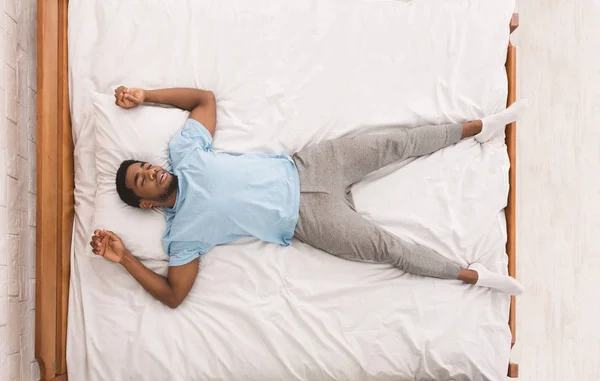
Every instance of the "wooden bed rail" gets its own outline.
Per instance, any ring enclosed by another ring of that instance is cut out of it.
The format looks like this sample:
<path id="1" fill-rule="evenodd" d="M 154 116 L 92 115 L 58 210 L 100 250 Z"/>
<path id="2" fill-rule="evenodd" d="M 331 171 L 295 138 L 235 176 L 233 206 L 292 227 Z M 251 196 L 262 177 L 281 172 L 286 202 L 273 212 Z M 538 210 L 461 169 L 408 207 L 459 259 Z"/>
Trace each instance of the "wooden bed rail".
<path id="1" fill-rule="evenodd" d="M 66 336 L 71 240 L 74 211 L 74 196 L 73 147 L 70 120 L 68 89 L 67 22 L 68 0 L 38 0 L 37 57 L 37 88 L 37 156 L 36 275 L 35 353 L 40 369 L 41 380 L 66 381 Z"/>
<path id="2" fill-rule="evenodd" d="M 508 257 L 508 267 L 509 275 L 516 278 L 516 171 L 516 123 L 514 122 L 506 126 L 506 144 L 510 161 L 509 180 L 509 193 L 505 212 L 507 223 L 507 243 L 506 250 Z M 506 68 L 508 81 L 508 88 L 507 107 L 516 101 L 516 47 L 509 42 L 507 54 Z M 509 325 L 512 337 L 511 342 L 511 348 L 516 342 L 516 301 L 515 296 L 511 296 L 509 318 Z M 519 17 L 518 13 L 513 13 L 510 23 L 510 31 L 511 33 L 519 27 Z M 514 363 L 509 363 L 508 376 L 512 378 L 518 377 L 518 364 Z"/>

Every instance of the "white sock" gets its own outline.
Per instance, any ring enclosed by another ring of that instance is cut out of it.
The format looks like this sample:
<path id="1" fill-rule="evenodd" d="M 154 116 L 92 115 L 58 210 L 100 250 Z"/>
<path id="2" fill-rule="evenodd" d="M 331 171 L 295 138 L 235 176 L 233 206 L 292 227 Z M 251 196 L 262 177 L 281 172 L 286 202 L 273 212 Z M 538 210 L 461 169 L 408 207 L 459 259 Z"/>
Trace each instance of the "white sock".
<path id="1" fill-rule="evenodd" d="M 474 270 L 478 273 L 478 280 L 476 286 L 486 287 L 507 293 L 511 295 L 519 295 L 523 293 L 524 289 L 522 285 L 512 277 L 491 272 L 482 265 L 478 263 L 475 263 L 469 266 L 469 269 Z"/>
<path id="2" fill-rule="evenodd" d="M 524 99 L 511 104 L 511 106 L 500 112 L 486 117 L 482 119 L 482 130 L 479 134 L 475 135 L 475 138 L 478 142 L 483 143 L 488 141 L 499 131 L 504 129 L 506 125 L 518 119 L 523 112 L 528 106 L 528 101 Z"/>

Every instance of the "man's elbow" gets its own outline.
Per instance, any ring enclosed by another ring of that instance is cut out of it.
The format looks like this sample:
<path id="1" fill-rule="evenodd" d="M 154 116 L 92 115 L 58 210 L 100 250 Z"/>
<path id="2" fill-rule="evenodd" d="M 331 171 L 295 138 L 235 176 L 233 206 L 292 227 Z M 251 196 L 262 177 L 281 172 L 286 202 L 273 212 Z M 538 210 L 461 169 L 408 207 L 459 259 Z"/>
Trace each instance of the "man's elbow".
<path id="1" fill-rule="evenodd" d="M 166 304 L 166 305 L 172 309 L 176 309 L 177 307 L 181 305 L 181 302 L 180 302 L 174 301 L 176 302 L 170 302 Z"/>
<path id="2" fill-rule="evenodd" d="M 206 92 L 205 100 L 206 104 L 215 105 L 216 103 L 216 99 L 215 95 L 212 91 L 208 90 Z"/>
<path id="3" fill-rule="evenodd" d="M 164 301 L 164 304 L 171 308 L 171 309 L 175 309 L 181 305 L 184 299 L 184 298 L 173 296 L 172 297 Z"/>

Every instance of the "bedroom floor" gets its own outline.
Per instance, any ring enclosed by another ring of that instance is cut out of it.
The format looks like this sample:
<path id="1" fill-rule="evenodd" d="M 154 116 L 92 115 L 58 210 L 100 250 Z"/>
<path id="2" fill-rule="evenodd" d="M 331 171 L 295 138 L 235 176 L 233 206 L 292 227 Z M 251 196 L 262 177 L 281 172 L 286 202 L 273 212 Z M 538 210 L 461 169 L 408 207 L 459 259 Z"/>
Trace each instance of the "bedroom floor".
<path id="1" fill-rule="evenodd" d="M 529 98 L 533 106 L 518 126 L 518 276 L 526 289 L 526 294 L 518 299 L 517 310 L 518 315 L 517 344 L 513 351 L 512 360 L 520 363 L 520 380 L 593 380 L 600 376 L 600 315 L 598 278 L 600 274 L 600 176 L 600 127 L 597 120 L 600 115 L 600 23 L 600 4 L 596 1 L 527 0 L 518 2 L 517 10 L 520 14 L 521 23 L 512 40 L 518 48 L 518 97 Z"/>

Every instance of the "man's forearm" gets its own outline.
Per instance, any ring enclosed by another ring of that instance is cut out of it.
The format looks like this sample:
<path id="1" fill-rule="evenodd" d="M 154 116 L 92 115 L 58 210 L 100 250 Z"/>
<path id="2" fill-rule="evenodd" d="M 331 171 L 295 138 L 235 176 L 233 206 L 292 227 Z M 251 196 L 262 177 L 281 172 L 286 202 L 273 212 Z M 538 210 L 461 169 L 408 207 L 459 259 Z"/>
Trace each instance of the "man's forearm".
<path id="1" fill-rule="evenodd" d="M 177 298 L 166 278 L 154 272 L 146 267 L 128 251 L 121 259 L 120 263 L 138 282 L 145 290 L 158 300 L 172 308 L 176 307 L 182 302 L 177 300 Z"/>
<path id="2" fill-rule="evenodd" d="M 145 90 L 145 101 L 148 102 L 164 104 L 174 106 L 178 108 L 190 111 L 197 106 L 205 104 L 214 101 L 214 95 L 211 91 L 189 88 L 171 88 L 167 89 Z"/>

